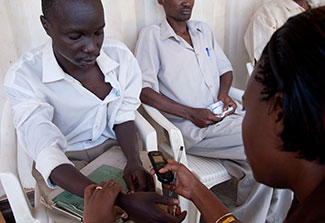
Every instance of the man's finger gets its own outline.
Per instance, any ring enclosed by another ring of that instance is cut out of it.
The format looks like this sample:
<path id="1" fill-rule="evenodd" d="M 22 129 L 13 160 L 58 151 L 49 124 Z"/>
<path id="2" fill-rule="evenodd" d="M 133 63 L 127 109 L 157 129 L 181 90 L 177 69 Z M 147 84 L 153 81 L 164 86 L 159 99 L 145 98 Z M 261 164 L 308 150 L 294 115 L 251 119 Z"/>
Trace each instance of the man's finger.
<path id="1" fill-rule="evenodd" d="M 155 191 L 155 186 L 153 178 L 151 175 L 147 174 L 147 179 L 148 191 L 156 192 Z"/>
<path id="2" fill-rule="evenodd" d="M 147 179 L 146 174 L 147 176 L 147 172 L 143 169 L 144 170 L 134 172 L 133 174 L 135 178 L 135 179 L 138 183 L 138 186 L 136 191 L 148 191 Z"/>
<path id="3" fill-rule="evenodd" d="M 119 216 L 124 219 L 128 218 L 128 216 L 126 212 L 124 210 L 117 206 L 114 206 L 114 209 L 117 216 Z"/>
<path id="4" fill-rule="evenodd" d="M 223 109 L 221 110 L 226 111 L 228 109 L 229 105 L 229 103 L 223 102 Z"/>
<path id="5" fill-rule="evenodd" d="M 174 216 L 171 214 L 166 213 L 165 211 L 161 210 L 162 214 L 163 214 L 162 218 L 164 219 L 164 222 L 177 223 L 182 222 L 185 218 L 187 213 L 188 212 L 184 211 L 179 215 Z"/>
<path id="6" fill-rule="evenodd" d="M 176 216 L 180 221 L 178 222 L 182 222 L 185 218 L 187 214 L 187 211 L 183 211 L 180 215 L 176 215 Z"/>
<path id="7" fill-rule="evenodd" d="M 215 123 L 216 123 L 222 120 L 222 118 L 220 118 L 215 115 L 214 114 L 211 118 L 211 120 Z"/>
<path id="8" fill-rule="evenodd" d="M 124 180 L 127 186 L 128 190 L 132 193 L 136 192 L 135 191 L 135 188 L 133 183 L 132 176 L 129 174 L 125 174 L 123 177 Z"/>
<path id="9" fill-rule="evenodd" d="M 173 198 L 165 196 L 162 196 L 157 194 L 155 198 L 155 202 L 158 203 L 168 205 L 168 206 L 173 205 L 178 205 L 179 203 L 178 199 Z"/>

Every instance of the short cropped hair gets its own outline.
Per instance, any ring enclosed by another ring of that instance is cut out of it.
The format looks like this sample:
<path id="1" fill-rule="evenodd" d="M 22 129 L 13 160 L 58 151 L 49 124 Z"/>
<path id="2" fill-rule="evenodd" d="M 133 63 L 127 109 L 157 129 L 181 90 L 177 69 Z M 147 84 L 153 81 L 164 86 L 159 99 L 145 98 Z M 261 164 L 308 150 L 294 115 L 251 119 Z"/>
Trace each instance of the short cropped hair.
<path id="1" fill-rule="evenodd" d="M 305 159 L 309 161 L 316 161 L 324 165 L 325 162 L 325 75 L 325 7 L 310 10 L 289 19 L 286 24 L 274 33 L 271 39 L 265 48 L 262 55 L 263 60 L 260 64 L 259 71 L 256 75 L 256 81 L 262 84 L 262 101 L 271 101 L 277 93 L 282 93 L 284 99 L 280 103 L 282 106 L 283 111 L 284 129 L 281 137 L 284 143 L 284 151 L 293 152 L 297 153 L 299 158 Z"/>
<path id="2" fill-rule="evenodd" d="M 50 16 L 51 8 L 52 10 L 55 6 L 56 8 L 57 2 L 57 0 L 42 0 L 42 12 L 44 16 L 44 17 L 49 18 Z"/>

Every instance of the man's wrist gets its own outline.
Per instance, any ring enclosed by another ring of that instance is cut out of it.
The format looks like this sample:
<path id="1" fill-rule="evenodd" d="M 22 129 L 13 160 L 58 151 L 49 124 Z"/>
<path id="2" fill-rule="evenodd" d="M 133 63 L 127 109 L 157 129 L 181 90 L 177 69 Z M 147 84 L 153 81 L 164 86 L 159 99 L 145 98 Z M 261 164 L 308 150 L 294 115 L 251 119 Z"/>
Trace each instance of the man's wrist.
<path id="1" fill-rule="evenodd" d="M 128 195 L 123 193 L 119 193 L 115 201 L 115 205 L 121 207 L 123 210 L 123 207 L 127 201 L 128 199 Z"/>
<path id="2" fill-rule="evenodd" d="M 224 97 L 228 97 L 229 95 L 228 96 L 228 91 L 222 91 L 224 92 L 219 92 L 219 97 L 218 98 Z"/>
<path id="3" fill-rule="evenodd" d="M 183 118 L 187 120 L 190 120 L 191 121 L 193 114 L 192 116 L 193 112 L 193 108 L 189 107 L 187 107 L 185 111 L 183 111 L 182 119 Z"/>

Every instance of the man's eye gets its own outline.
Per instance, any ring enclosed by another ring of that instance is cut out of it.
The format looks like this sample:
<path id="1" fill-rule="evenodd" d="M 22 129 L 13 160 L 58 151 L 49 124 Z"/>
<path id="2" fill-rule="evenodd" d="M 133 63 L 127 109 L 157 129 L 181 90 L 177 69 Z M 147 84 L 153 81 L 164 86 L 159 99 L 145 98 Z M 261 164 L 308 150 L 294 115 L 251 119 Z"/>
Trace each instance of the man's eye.
<path id="1" fill-rule="evenodd" d="M 95 35 L 99 36 L 103 34 L 104 33 L 103 29 L 101 29 L 97 31 L 96 30 Z"/>
<path id="2" fill-rule="evenodd" d="M 69 35 L 69 39 L 74 40 L 76 40 L 80 38 L 82 36 L 78 34 L 79 35 Z"/>

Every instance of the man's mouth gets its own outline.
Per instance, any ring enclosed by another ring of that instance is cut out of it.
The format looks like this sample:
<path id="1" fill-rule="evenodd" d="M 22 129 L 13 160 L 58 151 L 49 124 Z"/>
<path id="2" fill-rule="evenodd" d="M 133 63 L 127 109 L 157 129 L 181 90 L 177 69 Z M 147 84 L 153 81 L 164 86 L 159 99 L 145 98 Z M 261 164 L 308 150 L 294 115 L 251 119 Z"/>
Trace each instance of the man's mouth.
<path id="1" fill-rule="evenodd" d="M 183 14 L 186 14 L 187 15 L 192 13 L 192 9 L 190 8 L 184 8 L 179 11 Z"/>
<path id="2" fill-rule="evenodd" d="M 82 61 L 83 63 L 88 64 L 94 64 L 96 62 L 97 56 L 93 57 L 91 57 L 83 58 Z"/>

